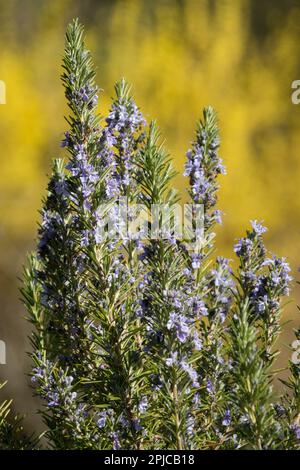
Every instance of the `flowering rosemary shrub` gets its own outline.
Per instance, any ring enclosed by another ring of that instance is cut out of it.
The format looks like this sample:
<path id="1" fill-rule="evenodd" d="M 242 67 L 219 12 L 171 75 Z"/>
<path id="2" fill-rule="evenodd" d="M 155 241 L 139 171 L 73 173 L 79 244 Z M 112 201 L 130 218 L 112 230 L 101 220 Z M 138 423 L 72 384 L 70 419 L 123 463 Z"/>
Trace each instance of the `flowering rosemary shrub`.
<path id="1" fill-rule="evenodd" d="M 210 107 L 205 108 L 187 157 L 184 175 L 188 177 L 190 201 L 204 208 L 204 232 L 200 249 L 190 250 L 185 239 L 176 238 L 175 233 L 164 229 L 164 219 L 159 217 L 159 228 L 164 235 L 155 239 L 130 235 L 126 237 L 100 237 L 98 227 L 121 200 L 145 206 L 149 213 L 153 205 L 166 204 L 171 210 L 180 199 L 171 182 L 175 174 L 155 123 L 147 125 L 124 80 L 117 83 L 108 118 L 100 119 L 97 113 L 98 93 L 91 57 L 84 44 L 82 27 L 75 20 L 67 29 L 62 79 L 70 112 L 67 120 L 69 127 L 62 144 L 68 154 L 67 163 L 56 159 L 41 213 L 37 252 L 30 256 L 24 275 L 23 297 L 32 327 L 32 384 L 43 405 L 40 411 L 46 427 L 47 445 L 55 449 L 299 449 L 300 428 L 299 423 L 300 409 L 299 366 L 291 362 L 289 379 L 282 397 L 276 396 L 271 386 L 275 373 L 273 365 L 277 352 L 274 346 L 280 332 L 281 299 L 289 293 L 290 270 L 285 260 L 267 254 L 263 241 L 264 227 L 256 221 L 234 248 L 240 266 L 234 273 L 227 258 L 214 257 L 214 226 L 221 222 L 221 213 L 216 207 L 219 175 L 226 172 L 218 154 L 219 140 L 216 112 Z M 1 411 L 0 431 L 3 442 L 8 439 L 11 429 Z M 27 447 L 11 438 L 11 448 Z M 117 210 L 112 223 L 119 224 Z M 131 212 L 129 222 L 135 218 Z M 31 440 L 31 447 L 38 445 Z"/>

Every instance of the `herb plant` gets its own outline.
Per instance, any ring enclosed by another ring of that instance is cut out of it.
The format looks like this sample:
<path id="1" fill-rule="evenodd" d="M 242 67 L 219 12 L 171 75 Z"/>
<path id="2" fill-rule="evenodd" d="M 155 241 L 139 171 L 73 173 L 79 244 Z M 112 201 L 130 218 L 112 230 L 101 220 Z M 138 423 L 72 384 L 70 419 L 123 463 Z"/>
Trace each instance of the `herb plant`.
<path id="1" fill-rule="evenodd" d="M 66 119 L 69 127 L 61 144 L 68 154 L 67 162 L 55 160 L 41 214 L 36 253 L 32 254 L 24 271 L 22 294 L 32 328 L 32 385 L 43 404 L 40 410 L 45 426 L 46 447 L 59 449 L 298 449 L 300 436 L 299 365 L 290 362 L 290 377 L 284 384 L 283 396 L 279 397 L 273 392 L 275 344 L 279 334 L 282 298 L 288 295 L 291 280 L 289 267 L 285 260 L 268 254 L 263 241 L 264 227 L 256 221 L 234 248 L 240 267 L 234 272 L 228 259 L 214 256 L 215 225 L 221 223 L 222 214 L 216 207 L 219 175 L 226 172 L 218 153 L 220 143 L 217 116 L 211 107 L 205 108 L 187 156 L 184 174 L 188 179 L 192 213 L 199 204 L 203 209 L 203 232 L 200 246 L 195 243 L 190 246 L 184 236 L 178 238 L 173 229 L 167 231 L 163 215 L 158 215 L 157 228 L 161 236 L 153 239 L 125 232 L 127 236 L 101 236 L 99 229 L 108 215 L 112 226 L 124 231 L 119 215 L 123 200 L 129 212 L 128 224 L 133 223 L 136 211 L 141 207 L 149 214 L 153 206 L 165 205 L 171 211 L 178 206 L 179 196 L 171 185 L 175 173 L 155 122 L 147 125 L 124 78 L 115 85 L 115 94 L 107 119 L 100 118 L 97 111 L 99 91 L 95 83 L 95 73 L 91 57 L 84 44 L 82 27 L 76 19 L 67 28 L 62 80 L 70 112 Z M 5 413 L 8 403 L 0 407 L 0 426 L 1 446 L 27 447 L 13 438 Z M 149 220 L 140 230 L 140 235 L 154 228 Z M 39 444 L 31 439 L 28 447 L 34 448 Z"/>

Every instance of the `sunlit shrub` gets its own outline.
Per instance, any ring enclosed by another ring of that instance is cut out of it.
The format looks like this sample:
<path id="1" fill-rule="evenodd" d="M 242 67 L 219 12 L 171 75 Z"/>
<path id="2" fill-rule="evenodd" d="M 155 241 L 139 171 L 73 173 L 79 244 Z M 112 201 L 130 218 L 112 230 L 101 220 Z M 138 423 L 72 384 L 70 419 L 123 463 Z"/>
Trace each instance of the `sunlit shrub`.
<path id="1" fill-rule="evenodd" d="M 211 107 L 205 108 L 186 158 L 185 174 L 189 179 L 189 193 L 192 204 L 201 204 L 204 210 L 204 231 L 200 246 L 191 247 L 171 231 L 156 239 L 133 237 L 100 238 L 98 228 L 107 212 L 125 197 L 131 203 L 143 204 L 149 212 L 154 204 L 164 204 L 172 208 L 178 202 L 178 195 L 172 187 L 173 171 L 170 157 L 163 147 L 155 121 L 147 125 L 124 79 L 115 85 L 116 94 L 106 121 L 100 120 L 96 110 L 98 94 L 91 57 L 84 45 L 81 26 L 75 20 L 67 29 L 62 79 L 70 111 L 67 121 L 70 125 L 62 144 L 69 154 L 68 162 L 55 160 L 42 213 L 37 252 L 31 256 L 24 277 L 23 297 L 33 329 L 31 337 L 33 367 L 31 376 L 35 391 L 43 400 L 42 413 L 49 445 L 57 449 L 272 449 L 298 448 L 299 442 L 299 365 L 291 363 L 291 378 L 286 384 L 293 394 L 275 397 L 272 388 L 272 366 L 276 353 L 274 345 L 280 331 L 280 308 L 282 298 L 289 294 L 290 268 L 284 259 L 268 255 L 263 242 L 264 227 L 256 221 L 234 248 L 240 266 L 236 273 L 231 270 L 229 259 L 214 256 L 215 225 L 221 222 L 221 213 L 216 207 L 219 175 L 226 173 L 218 152 L 220 146 L 216 113 Z M 159 228 L 164 231 L 164 222 L 160 217 Z"/>

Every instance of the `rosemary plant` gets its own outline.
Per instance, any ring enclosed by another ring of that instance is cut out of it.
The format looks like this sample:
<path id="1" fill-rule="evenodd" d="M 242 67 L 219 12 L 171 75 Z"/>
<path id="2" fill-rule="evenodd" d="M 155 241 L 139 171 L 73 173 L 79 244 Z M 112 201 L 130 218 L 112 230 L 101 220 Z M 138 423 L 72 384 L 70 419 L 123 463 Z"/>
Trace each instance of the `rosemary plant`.
<path id="1" fill-rule="evenodd" d="M 291 278 L 286 260 L 267 256 L 262 238 L 265 228 L 255 220 L 246 237 L 238 241 L 235 249 L 240 265 L 236 274 L 232 271 L 229 260 L 214 255 L 215 223 L 221 223 L 221 213 L 216 207 L 219 175 L 226 173 L 219 155 L 219 133 L 216 113 L 211 107 L 205 108 L 187 157 L 184 174 L 189 178 L 190 211 L 193 215 L 200 204 L 204 217 L 200 244 L 194 218 L 191 228 L 195 236 L 190 245 L 185 234 L 178 238 L 173 225 L 169 227 L 159 207 L 167 208 L 173 221 L 179 197 L 171 185 L 175 174 L 155 122 L 147 126 L 125 80 L 118 81 L 108 117 L 104 119 L 98 116 L 98 90 L 91 56 L 85 47 L 82 27 L 76 19 L 67 29 L 62 79 L 70 114 L 66 119 L 69 126 L 62 143 L 69 159 L 55 161 L 41 213 L 37 252 L 30 256 L 24 275 L 23 298 L 32 327 L 32 385 L 43 403 L 40 412 L 44 421 L 47 446 L 56 449 L 259 449 L 299 447 L 299 366 L 291 362 L 291 378 L 286 384 L 292 392 L 280 400 L 272 390 L 274 345 L 280 331 L 280 309 L 282 297 L 288 294 Z M 136 232 L 128 229 L 143 210 L 148 217 Z M 155 224 L 150 218 L 154 206 L 158 210 Z M 126 208 L 129 220 L 120 220 L 120 213 Z M 154 231 L 160 235 L 153 238 L 145 236 Z M 2 417 L 0 429 L 7 433 Z"/>

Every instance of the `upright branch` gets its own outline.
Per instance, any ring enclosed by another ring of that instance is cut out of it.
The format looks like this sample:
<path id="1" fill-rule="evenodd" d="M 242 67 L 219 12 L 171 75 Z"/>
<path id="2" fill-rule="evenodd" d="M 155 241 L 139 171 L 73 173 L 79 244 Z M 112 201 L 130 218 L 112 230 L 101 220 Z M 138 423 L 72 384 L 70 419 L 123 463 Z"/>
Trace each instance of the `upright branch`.
<path id="1" fill-rule="evenodd" d="M 278 447 L 280 440 L 280 430 L 277 426 L 273 408 L 271 404 L 272 391 L 271 376 L 271 368 L 277 352 L 272 349 L 280 331 L 279 315 L 281 297 L 289 293 L 290 269 L 285 260 L 275 257 L 267 258 L 262 236 L 267 230 L 258 221 L 252 221 L 252 231 L 247 231 L 247 236 L 239 240 L 235 247 L 235 251 L 239 258 L 240 266 L 237 278 L 238 286 L 236 297 L 236 304 L 231 331 L 230 355 L 232 359 L 232 376 L 234 380 L 231 394 L 232 406 L 235 411 L 235 425 L 241 437 L 240 445 L 246 445 L 257 449 Z"/>
<path id="2" fill-rule="evenodd" d="M 189 176 L 189 192 L 193 207 L 202 207 L 203 221 L 202 234 L 198 234 L 195 226 L 195 233 L 200 239 L 200 243 L 195 243 L 196 250 L 189 252 L 186 259 L 189 276 L 191 280 L 193 294 L 198 300 L 199 310 L 198 329 L 201 340 L 201 357 L 197 364 L 199 376 L 205 377 L 203 385 L 199 395 L 199 403 L 197 407 L 197 427 L 201 428 L 198 438 L 197 445 L 203 447 L 215 447 L 215 441 L 222 443 L 226 440 L 226 435 L 230 421 L 230 413 L 227 409 L 225 379 L 228 372 L 228 365 L 224 358 L 225 352 L 224 340 L 225 322 L 230 310 L 234 285 L 229 261 L 222 257 L 218 257 L 212 266 L 212 255 L 214 247 L 214 234 L 213 230 L 216 223 L 221 223 L 221 211 L 216 209 L 218 185 L 218 176 L 226 172 L 218 152 L 220 143 L 217 114 L 212 107 L 206 107 L 203 112 L 203 116 L 197 125 L 196 137 L 187 153 L 187 161 L 185 167 L 185 176 Z"/>
<path id="3" fill-rule="evenodd" d="M 199 387 L 196 371 L 190 363 L 191 355 L 197 336 L 192 315 L 188 317 L 188 300 L 192 305 L 194 298 L 188 299 L 183 271 L 184 261 L 177 244 L 175 235 L 171 229 L 168 233 L 164 230 L 164 212 L 173 209 L 177 199 L 175 191 L 170 189 L 170 182 L 174 175 L 169 158 L 159 139 L 159 134 L 155 123 L 151 123 L 147 140 L 138 160 L 139 170 L 138 181 L 142 191 L 141 199 L 146 205 L 149 211 L 155 206 L 160 209 L 155 221 L 158 237 L 145 244 L 141 257 L 145 271 L 145 283 L 141 305 L 141 320 L 146 326 L 146 336 L 144 340 L 144 347 L 148 355 L 146 365 L 150 372 L 149 385 L 152 390 L 152 399 L 149 408 L 149 424 L 156 448 L 189 449 L 188 417 L 191 416 L 189 403 L 191 394 L 190 387 L 195 388 Z"/>

